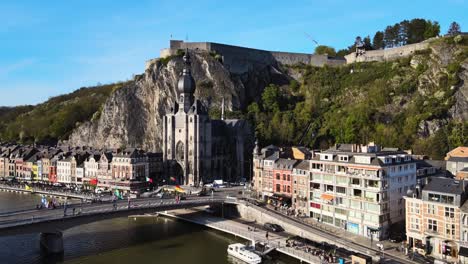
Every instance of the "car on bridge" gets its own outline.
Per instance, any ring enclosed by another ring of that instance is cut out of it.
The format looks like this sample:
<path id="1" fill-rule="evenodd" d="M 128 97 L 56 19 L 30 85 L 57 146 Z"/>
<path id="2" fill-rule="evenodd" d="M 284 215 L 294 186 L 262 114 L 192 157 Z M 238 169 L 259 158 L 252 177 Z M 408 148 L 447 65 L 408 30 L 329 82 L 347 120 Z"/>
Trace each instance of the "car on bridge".
<path id="1" fill-rule="evenodd" d="M 280 226 L 281 225 L 270 223 L 265 223 L 264 226 L 265 229 L 269 231 L 276 232 L 280 232 L 285 230 Z"/>

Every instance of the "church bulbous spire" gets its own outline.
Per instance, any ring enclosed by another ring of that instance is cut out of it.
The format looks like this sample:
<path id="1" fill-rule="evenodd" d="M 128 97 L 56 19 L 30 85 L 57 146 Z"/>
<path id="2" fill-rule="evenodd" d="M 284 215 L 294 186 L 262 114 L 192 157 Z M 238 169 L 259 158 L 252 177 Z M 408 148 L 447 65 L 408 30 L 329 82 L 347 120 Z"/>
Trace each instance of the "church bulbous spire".
<path id="1" fill-rule="evenodd" d="M 178 84 L 178 91 L 180 94 L 184 94 L 191 95 L 195 92 L 195 82 L 191 74 L 190 69 L 190 56 L 187 48 L 184 56 L 183 57 L 185 64 L 183 72 L 179 79 Z"/>

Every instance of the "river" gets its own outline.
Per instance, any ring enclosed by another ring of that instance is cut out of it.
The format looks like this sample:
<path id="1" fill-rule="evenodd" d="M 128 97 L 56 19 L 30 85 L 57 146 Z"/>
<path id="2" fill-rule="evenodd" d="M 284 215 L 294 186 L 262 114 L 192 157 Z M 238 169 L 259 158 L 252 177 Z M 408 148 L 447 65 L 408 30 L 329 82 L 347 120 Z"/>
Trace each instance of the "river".
<path id="1" fill-rule="evenodd" d="M 89 264 L 112 263 L 165 263 L 182 264 L 189 263 L 193 264 L 230 263 L 238 262 L 228 257 L 226 252 L 227 244 L 243 241 L 232 236 L 196 225 L 162 217 L 156 218 L 139 218 L 135 220 L 124 217 L 102 220 L 74 227 L 64 232 L 64 244 L 65 252 L 62 258 L 42 256 L 39 247 L 39 234 L 34 234 L 0 237 L 0 263 L 68 263 L 72 264 L 83 263 Z M 21 194 L 0 192 L 0 211 L 19 207 L 24 208 L 28 206 L 34 207 L 40 200 L 39 196 L 27 194 Z M 280 256 L 272 260 L 262 263 L 300 263 L 294 259 L 284 256 Z"/>

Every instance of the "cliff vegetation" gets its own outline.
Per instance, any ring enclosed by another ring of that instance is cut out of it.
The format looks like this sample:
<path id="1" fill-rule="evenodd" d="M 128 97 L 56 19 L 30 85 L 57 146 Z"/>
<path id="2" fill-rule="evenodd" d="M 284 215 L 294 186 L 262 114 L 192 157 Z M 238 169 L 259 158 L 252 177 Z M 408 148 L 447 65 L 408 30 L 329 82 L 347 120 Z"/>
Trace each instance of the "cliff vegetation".
<path id="1" fill-rule="evenodd" d="M 307 65 L 298 65 L 287 68 L 291 76 L 300 76 L 299 82 L 294 81 L 288 86 L 269 85 L 264 91 L 261 100 L 250 105 L 247 111 L 247 118 L 255 124 L 257 134 L 263 144 L 296 145 L 304 145 L 314 148 L 324 148 L 337 142 L 346 143 L 374 141 L 385 146 L 396 146 L 412 150 L 416 153 L 428 155 L 434 158 L 442 158 L 450 148 L 468 144 L 468 40 L 459 37 L 437 39 L 430 44 L 430 49 L 419 52 L 413 56 L 394 61 L 358 63 L 335 68 L 331 67 L 314 67 Z"/>
<path id="2" fill-rule="evenodd" d="M 62 95 L 51 98 L 45 102 L 34 106 L 20 106 L 8 108 L 0 108 L 0 141 L 16 141 L 28 143 L 37 142 L 52 143 L 58 140 L 67 138 L 73 130 L 83 122 L 94 118 L 98 118 L 103 104 L 112 92 L 124 85 L 124 83 L 118 83 L 116 84 L 103 85 L 87 88 L 83 87 L 69 94 Z"/>

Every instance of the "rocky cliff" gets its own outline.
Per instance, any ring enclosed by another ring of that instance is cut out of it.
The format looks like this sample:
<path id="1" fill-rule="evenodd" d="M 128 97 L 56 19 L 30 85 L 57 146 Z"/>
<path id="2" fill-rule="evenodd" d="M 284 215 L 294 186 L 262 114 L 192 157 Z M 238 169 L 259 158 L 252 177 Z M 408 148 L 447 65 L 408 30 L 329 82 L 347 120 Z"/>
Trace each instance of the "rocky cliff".
<path id="1" fill-rule="evenodd" d="M 98 148 L 106 147 L 115 148 L 126 146 L 141 147 L 148 150 L 161 151 L 162 125 L 161 121 L 163 116 L 177 98 L 176 85 L 183 68 L 182 56 L 174 56 L 169 58 L 154 60 L 147 66 L 145 73 L 139 75 L 125 87 L 115 91 L 107 100 L 97 118 L 84 123 L 74 130 L 65 144 L 76 146 L 86 145 Z M 230 73 L 216 57 L 205 52 L 191 52 L 192 64 L 192 74 L 197 84 L 195 96 L 210 108 L 219 108 L 224 96 L 227 110 L 242 110 L 251 102 L 259 98 L 265 86 L 271 83 L 283 84 L 288 83 L 290 78 L 281 71 L 278 65 L 259 64 L 255 65 L 248 65 L 248 71 L 238 74 Z"/>

